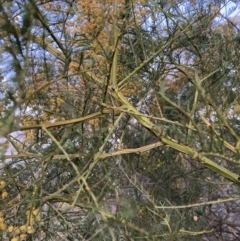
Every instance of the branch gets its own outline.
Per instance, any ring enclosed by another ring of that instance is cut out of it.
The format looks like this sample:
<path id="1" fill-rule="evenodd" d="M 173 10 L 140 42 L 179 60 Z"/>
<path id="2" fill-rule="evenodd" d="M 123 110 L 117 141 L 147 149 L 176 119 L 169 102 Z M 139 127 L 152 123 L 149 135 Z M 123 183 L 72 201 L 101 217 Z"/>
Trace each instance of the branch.
<path id="1" fill-rule="evenodd" d="M 127 107 L 130 112 L 129 114 L 136 119 L 136 120 L 153 134 L 159 138 L 163 143 L 168 145 L 172 148 L 181 152 L 188 154 L 190 157 L 199 162 L 209 169 L 225 177 L 235 183 L 239 183 L 240 177 L 236 174 L 221 166 L 204 156 L 198 153 L 198 151 L 182 144 L 178 144 L 177 141 L 172 139 L 168 136 L 163 134 L 164 133 L 163 129 L 159 126 L 157 126 L 150 121 L 149 118 L 140 115 L 140 112 L 133 106 L 131 104 L 119 90 L 118 87 L 112 86 L 112 88 L 108 88 L 108 93 L 116 100 L 123 105 Z M 47 44 L 41 39 L 37 37 L 33 37 L 33 42 L 37 43 L 56 57 L 64 62 L 65 58 L 64 54 L 60 52 L 49 44 Z M 153 54 L 150 58 L 145 61 L 138 67 L 127 76 L 118 84 L 119 88 L 122 88 L 128 79 L 161 52 L 163 48 Z M 82 73 L 84 77 L 98 85 L 101 89 L 104 82 L 99 79 L 95 76 L 89 71 L 87 71 Z M 230 129 L 230 133 L 234 134 L 232 130 L 226 122 L 224 118 L 223 122 L 228 129 Z M 180 32 L 187 31 L 192 22 L 188 26 Z M 79 122 L 79 121 L 70 120 L 68 124 Z M 180 36 L 180 33 L 174 37 L 173 40 Z M 214 108 L 217 112 L 219 116 L 219 112 Z M 222 117 L 220 114 L 220 118 Z M 63 124 L 67 122 L 61 123 Z M 232 136 L 236 136 L 236 134 Z"/>
<path id="2" fill-rule="evenodd" d="M 112 109 L 106 109 L 106 108 L 101 111 L 102 112 L 98 112 L 91 114 L 87 115 L 83 117 L 73 119 L 64 121 L 57 121 L 53 123 L 44 123 L 33 125 L 19 127 L 18 130 L 22 131 L 26 130 L 35 129 L 41 129 L 44 124 L 46 128 L 56 127 L 68 125 L 79 123 L 87 120 L 91 120 L 99 117 L 104 114 L 111 114 L 118 115 L 119 112 L 117 110 L 113 111 Z"/>
<path id="3" fill-rule="evenodd" d="M 111 157 L 120 155 L 132 153 L 136 153 L 138 154 L 143 152 L 148 151 L 154 148 L 156 148 L 163 145 L 162 142 L 157 142 L 152 144 L 151 144 L 137 148 L 128 149 L 124 149 L 110 153 L 104 153 L 99 155 L 98 159 L 101 160 L 108 158 L 106 157 Z M 4 155 L 3 154 L 3 159 L 18 158 L 30 157 L 35 158 L 42 158 L 42 156 L 37 154 L 31 153 L 20 153 L 22 154 Z M 68 155 L 70 159 L 75 158 L 81 158 L 87 155 L 82 153 L 80 154 L 68 154 Z M 66 159 L 66 156 L 64 155 L 59 154 L 57 155 L 53 155 L 52 158 L 53 160 L 62 159 Z"/>
<path id="4" fill-rule="evenodd" d="M 234 197 L 236 198 L 221 199 L 217 199 L 219 200 L 205 202 L 201 203 L 197 203 L 185 205 L 173 206 L 158 206 L 155 208 L 160 209 L 181 209 L 195 207 L 204 206 L 214 204 L 228 202 L 236 201 L 240 199 L 240 197 Z M 149 210 L 151 211 L 150 208 Z"/>

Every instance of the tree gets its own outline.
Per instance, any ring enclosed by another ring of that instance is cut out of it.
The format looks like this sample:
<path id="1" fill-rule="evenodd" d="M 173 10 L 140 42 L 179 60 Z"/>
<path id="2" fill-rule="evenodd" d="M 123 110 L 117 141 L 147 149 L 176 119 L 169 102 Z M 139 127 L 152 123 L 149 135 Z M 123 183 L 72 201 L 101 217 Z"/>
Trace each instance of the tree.
<path id="1" fill-rule="evenodd" d="M 238 20 L 227 16 L 232 12 L 222 14 L 221 9 L 228 4 L 220 0 L 212 3 L 204 1 L 125 1 L 121 0 L 65 1 L 16 1 L 2 1 L 1 6 L 2 93 L 1 130 L 2 135 L 0 228 L 3 239 L 22 240 L 55 240 L 59 238 L 71 240 L 192 240 L 191 235 L 199 235 L 199 240 L 213 239 L 215 234 L 233 240 L 239 238 L 238 222 L 226 220 L 224 224 L 232 228 L 232 233 L 221 232 L 222 221 L 215 218 L 218 213 L 215 207 L 227 201 L 236 203 L 239 179 L 238 159 L 240 138 L 238 132 L 238 81 L 239 62 L 237 58 L 239 50 Z M 216 200 L 220 197 L 227 200 Z"/>

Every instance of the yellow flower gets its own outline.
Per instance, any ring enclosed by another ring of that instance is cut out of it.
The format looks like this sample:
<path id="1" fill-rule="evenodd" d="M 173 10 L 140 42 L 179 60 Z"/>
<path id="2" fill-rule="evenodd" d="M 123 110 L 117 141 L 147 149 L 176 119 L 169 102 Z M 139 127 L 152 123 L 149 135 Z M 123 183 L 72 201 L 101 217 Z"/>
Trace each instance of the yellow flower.
<path id="1" fill-rule="evenodd" d="M 21 231 L 20 231 L 19 227 L 14 227 L 14 233 L 16 234 L 20 234 Z"/>
<path id="2" fill-rule="evenodd" d="M 22 241 L 26 240 L 27 236 L 27 234 L 21 234 L 20 237 L 20 241 Z"/>
<path id="3" fill-rule="evenodd" d="M 7 227 L 5 223 L 1 222 L 0 223 L 0 230 L 5 231 Z"/>
<path id="4" fill-rule="evenodd" d="M 19 227 L 20 231 L 24 231 L 23 232 L 27 231 L 27 225 L 23 225 Z"/>
<path id="5" fill-rule="evenodd" d="M 41 221 L 41 216 L 38 214 L 35 218 L 36 223 L 37 222 Z"/>
<path id="6" fill-rule="evenodd" d="M 8 193 L 5 191 L 3 191 L 1 195 L 1 198 L 4 199 L 8 196 Z"/>
<path id="7" fill-rule="evenodd" d="M 36 230 L 31 226 L 29 226 L 27 232 L 29 234 L 33 234 Z"/>
<path id="8" fill-rule="evenodd" d="M 39 209 L 34 209 L 32 212 L 33 215 L 36 216 L 37 216 L 38 212 L 39 214 Z"/>
<path id="9" fill-rule="evenodd" d="M 10 240 L 12 241 L 19 241 L 19 237 L 15 237 Z"/>
<path id="10" fill-rule="evenodd" d="M 4 188 L 6 184 L 4 181 L 0 181 L 0 188 Z"/>
<path id="11" fill-rule="evenodd" d="M 13 226 L 9 226 L 7 230 L 9 233 L 13 232 L 14 228 Z"/>

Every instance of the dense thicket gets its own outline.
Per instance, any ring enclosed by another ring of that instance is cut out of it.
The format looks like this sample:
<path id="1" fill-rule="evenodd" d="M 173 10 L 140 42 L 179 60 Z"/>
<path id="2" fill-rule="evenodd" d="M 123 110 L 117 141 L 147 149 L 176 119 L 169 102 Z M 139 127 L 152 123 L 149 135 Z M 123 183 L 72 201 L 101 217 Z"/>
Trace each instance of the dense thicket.
<path id="1" fill-rule="evenodd" d="M 233 1 L 198 1 L 92 0 L 52 1 L 0 1 L 0 47 L 1 51 L 0 114 L 1 155 L 0 160 L 0 240 L 194 240 L 239 240 L 240 235 L 239 204 L 239 152 L 240 148 L 239 119 L 240 108 L 239 99 L 239 28 L 240 22 L 238 4 Z"/>

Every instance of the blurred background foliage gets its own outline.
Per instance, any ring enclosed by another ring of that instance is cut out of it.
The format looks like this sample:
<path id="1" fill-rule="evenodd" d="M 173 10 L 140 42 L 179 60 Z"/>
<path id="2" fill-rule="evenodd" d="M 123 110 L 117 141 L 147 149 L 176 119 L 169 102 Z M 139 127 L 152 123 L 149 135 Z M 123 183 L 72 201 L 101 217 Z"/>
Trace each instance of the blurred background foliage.
<path id="1" fill-rule="evenodd" d="M 125 0 L 76 0 L 54 1 L 15 0 L 0 2 L 0 65 L 1 69 L 0 92 L 0 133 L 1 137 L 0 176 L 0 240 L 7 240 L 210 240 L 239 240 L 240 232 L 238 185 L 207 168 L 197 157 L 192 157 L 161 141 L 161 136 L 156 136 L 151 129 L 145 128 L 131 111 L 120 104 L 111 91 L 118 89 L 131 105 L 162 130 L 162 134 L 180 145 L 187 146 L 237 175 L 239 174 L 239 150 L 240 146 L 239 127 L 239 42 L 239 7 L 237 1 L 207 1 L 203 0 L 183 1 Z"/>

